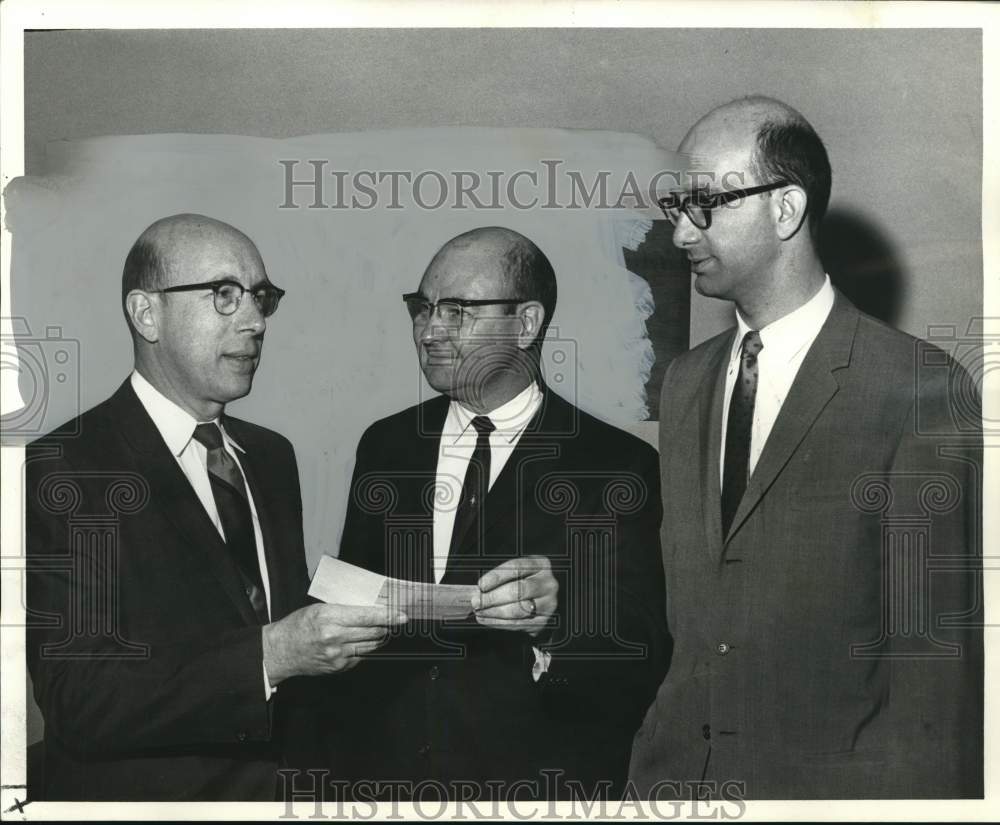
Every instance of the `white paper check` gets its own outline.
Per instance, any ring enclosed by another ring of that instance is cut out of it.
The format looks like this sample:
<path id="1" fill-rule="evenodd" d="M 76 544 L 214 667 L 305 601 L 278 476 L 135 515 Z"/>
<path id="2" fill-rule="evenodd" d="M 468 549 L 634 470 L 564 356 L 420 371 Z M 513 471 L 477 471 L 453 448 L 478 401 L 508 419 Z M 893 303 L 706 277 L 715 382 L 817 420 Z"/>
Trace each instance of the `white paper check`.
<path id="1" fill-rule="evenodd" d="M 329 556 L 324 556 L 320 561 L 309 588 L 309 595 L 324 602 L 360 606 L 384 605 L 403 612 L 411 619 L 440 620 L 453 620 L 465 618 L 473 612 L 471 601 L 478 588 L 474 585 L 444 585 L 400 580 L 380 575 Z"/>

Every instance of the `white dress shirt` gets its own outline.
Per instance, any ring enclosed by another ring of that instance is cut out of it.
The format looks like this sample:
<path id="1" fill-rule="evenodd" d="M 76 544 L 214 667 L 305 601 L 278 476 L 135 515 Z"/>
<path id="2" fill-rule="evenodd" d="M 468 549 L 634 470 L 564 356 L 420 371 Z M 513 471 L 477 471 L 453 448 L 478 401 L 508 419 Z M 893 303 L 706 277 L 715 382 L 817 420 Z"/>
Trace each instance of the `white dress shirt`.
<path id="1" fill-rule="evenodd" d="M 449 407 L 439 444 L 435 487 L 443 493 L 434 497 L 433 538 L 434 580 L 440 584 L 446 570 L 457 507 L 467 470 L 478 439 L 478 432 L 470 422 L 477 414 L 453 400 Z M 541 405 L 543 395 L 534 381 L 518 395 L 486 415 L 496 427 L 489 435 L 490 453 L 490 474 L 488 489 L 492 488 L 517 445 L 519 439 Z M 535 662 L 532 669 L 532 678 L 537 682 L 550 666 L 551 654 L 534 646 Z"/>
<path id="2" fill-rule="evenodd" d="M 748 473 L 752 474 L 784 402 L 805 357 L 833 307 L 835 294 L 828 275 L 816 294 L 800 307 L 759 330 L 763 347 L 758 356 L 758 382 L 754 406 Z M 720 487 L 723 482 L 728 411 L 736 379 L 739 372 L 741 346 L 744 336 L 752 329 L 737 311 L 738 330 L 732 347 L 726 378 L 721 437 L 723 448 L 720 452 Z"/>
<path id="3" fill-rule="evenodd" d="M 131 378 L 132 387 L 194 491 L 224 542 L 225 535 L 211 486 L 207 464 L 207 448 L 193 437 L 195 427 L 200 423 L 186 411 L 158 391 L 137 371 L 133 371 Z M 261 529 L 256 507 L 237 454 L 246 452 L 225 430 L 219 419 L 214 419 L 223 435 L 223 447 L 235 461 L 243 477 L 252 520 L 259 567 L 269 616 L 271 608 L 268 573 Z M 274 692 L 264 669 L 266 698 Z"/>
<path id="4" fill-rule="evenodd" d="M 440 583 L 446 570 L 456 511 L 468 466 L 476 445 L 478 433 L 470 421 L 477 415 L 456 401 L 451 401 L 440 440 L 436 476 L 436 488 L 443 494 L 434 496 L 433 538 L 434 572 L 436 582 Z M 512 454 L 523 432 L 539 408 L 543 397 L 536 383 L 532 384 L 512 399 L 486 415 L 496 427 L 489 437 L 490 447 L 490 475 L 488 489 L 492 489 L 493 485 Z"/>

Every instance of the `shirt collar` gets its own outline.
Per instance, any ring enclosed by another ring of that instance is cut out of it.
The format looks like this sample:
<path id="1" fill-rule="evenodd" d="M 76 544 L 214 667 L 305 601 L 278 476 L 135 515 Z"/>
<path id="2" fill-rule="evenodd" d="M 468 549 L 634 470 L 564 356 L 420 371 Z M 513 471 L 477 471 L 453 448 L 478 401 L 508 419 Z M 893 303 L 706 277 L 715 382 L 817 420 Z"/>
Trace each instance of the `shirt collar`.
<path id="1" fill-rule="evenodd" d="M 796 309 L 759 330 L 763 349 L 770 357 L 785 362 L 791 361 L 802 349 L 812 341 L 825 322 L 835 301 L 835 294 L 829 276 L 826 275 L 824 283 L 812 298 Z M 737 309 L 737 319 L 738 333 L 735 340 L 733 358 L 738 358 L 740 348 L 744 337 L 751 329 Z"/>
<path id="2" fill-rule="evenodd" d="M 131 377 L 131 386 L 173 455 L 179 457 L 191 441 L 195 428 L 199 422 L 186 411 L 161 393 L 137 370 L 133 370 Z M 241 446 L 227 433 L 220 417 L 213 420 L 219 427 L 227 444 L 241 452 L 245 452 Z"/>
<path id="3" fill-rule="evenodd" d="M 536 382 L 532 383 L 513 398 L 486 414 L 496 428 L 495 432 L 504 438 L 508 444 L 513 443 L 531 421 L 541 404 L 542 394 Z M 477 414 L 453 399 L 450 404 L 443 433 L 455 443 L 466 431 Z"/>

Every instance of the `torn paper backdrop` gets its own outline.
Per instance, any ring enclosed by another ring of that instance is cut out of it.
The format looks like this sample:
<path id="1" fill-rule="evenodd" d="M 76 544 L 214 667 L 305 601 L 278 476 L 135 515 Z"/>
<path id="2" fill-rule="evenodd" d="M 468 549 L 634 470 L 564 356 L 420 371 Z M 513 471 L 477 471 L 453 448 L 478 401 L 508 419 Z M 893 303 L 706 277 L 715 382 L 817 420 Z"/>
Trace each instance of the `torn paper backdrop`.
<path id="1" fill-rule="evenodd" d="M 12 307 L 21 329 L 19 388 L 26 406 L 4 417 L 27 435 L 46 431 L 109 396 L 131 370 L 131 344 L 120 306 L 120 271 L 129 246 L 150 222 L 173 213 L 197 211 L 234 224 L 257 243 L 272 281 L 288 291 L 278 312 L 269 320 L 262 361 L 250 396 L 230 405 L 230 412 L 281 432 L 294 443 L 300 467 L 307 546 L 312 567 L 322 554 L 336 554 L 357 440 L 371 422 L 431 396 L 418 367 L 401 293 L 415 289 L 434 252 L 451 237 L 476 226 L 503 225 L 526 234 L 548 255 L 558 276 L 559 299 L 544 355 L 546 379 L 555 391 L 614 424 L 628 425 L 647 417 L 644 385 L 654 358 L 644 321 L 653 309 L 648 283 L 625 268 L 622 248 L 641 244 L 655 212 L 644 209 L 569 208 L 587 192 L 573 190 L 571 171 L 596 202 L 602 175 L 610 202 L 619 197 L 629 172 L 642 187 L 662 170 L 678 168 L 671 155 L 639 136 L 606 132 L 457 128 L 338 134 L 279 140 L 213 135 L 166 135 L 104 138 L 50 145 L 47 175 L 15 180 L 4 192 L 12 234 Z M 478 173 L 483 182 L 475 199 L 460 196 L 458 172 Z M 374 197 L 363 191 L 374 182 L 362 172 L 384 175 Z M 488 183 L 495 178 L 501 191 L 496 209 Z M 314 180 L 317 168 L 324 188 L 288 182 Z M 404 181 L 424 173 L 419 193 Z M 396 198 L 389 189 L 392 173 L 400 184 Z M 446 199 L 438 207 L 440 180 L 445 181 Z"/>

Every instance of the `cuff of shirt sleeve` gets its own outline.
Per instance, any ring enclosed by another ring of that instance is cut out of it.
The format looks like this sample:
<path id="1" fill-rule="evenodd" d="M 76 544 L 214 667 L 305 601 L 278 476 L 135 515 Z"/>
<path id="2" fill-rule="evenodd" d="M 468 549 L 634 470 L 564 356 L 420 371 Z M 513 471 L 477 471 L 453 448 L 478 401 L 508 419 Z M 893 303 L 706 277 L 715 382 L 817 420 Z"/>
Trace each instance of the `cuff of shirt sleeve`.
<path id="1" fill-rule="evenodd" d="M 266 667 L 266 666 L 262 661 L 262 667 L 265 692 L 265 701 L 269 701 L 273 695 L 273 694 L 277 692 L 277 687 L 273 687 L 270 682 Z"/>
<path id="2" fill-rule="evenodd" d="M 535 657 L 535 661 L 532 667 L 532 680 L 537 683 L 546 672 L 547 674 L 551 661 L 551 653 L 532 646 Z"/>

